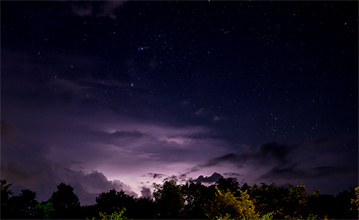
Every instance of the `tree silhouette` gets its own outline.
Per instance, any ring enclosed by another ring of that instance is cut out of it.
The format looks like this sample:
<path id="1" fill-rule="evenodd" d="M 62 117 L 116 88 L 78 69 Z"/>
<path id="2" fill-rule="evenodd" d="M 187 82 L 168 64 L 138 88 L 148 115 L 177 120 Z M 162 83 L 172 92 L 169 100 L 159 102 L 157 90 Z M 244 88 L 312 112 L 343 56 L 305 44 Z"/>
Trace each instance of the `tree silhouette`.
<path id="1" fill-rule="evenodd" d="M 136 212 L 135 211 L 133 218 L 136 219 L 151 219 L 155 218 L 156 214 L 156 207 L 153 201 L 154 200 L 152 200 L 148 198 L 139 198 L 135 200 L 136 202 L 136 206 L 135 204 L 136 210 L 141 210 Z"/>
<path id="2" fill-rule="evenodd" d="M 273 183 L 274 184 L 268 184 L 262 183 L 260 188 L 257 184 L 253 184 L 253 187 L 249 188 L 247 185 L 247 187 L 243 186 L 242 188 L 248 188 L 248 191 L 252 199 L 253 198 L 254 199 L 257 211 L 262 214 L 267 213 L 273 213 L 275 219 L 276 218 L 284 218 L 284 209 L 287 205 L 287 204 L 284 200 L 289 194 L 289 189 L 281 187 L 278 186 Z"/>
<path id="3" fill-rule="evenodd" d="M 12 217 L 20 219 L 33 218 L 35 214 L 34 213 L 34 209 L 37 204 L 37 201 L 35 200 L 36 196 L 36 193 L 30 190 L 26 189 L 25 190 L 21 190 L 21 191 L 20 195 L 11 197 L 10 200 Z"/>
<path id="4" fill-rule="evenodd" d="M 11 214 L 10 209 L 11 211 L 9 200 L 11 195 L 13 195 L 13 192 L 8 188 L 10 188 L 12 184 L 8 184 L 6 180 L 5 179 L 1 179 L 0 181 L 1 199 L 1 218 L 10 218 Z"/>
<path id="5" fill-rule="evenodd" d="M 235 180 L 237 179 L 231 178 L 221 178 L 216 182 L 216 186 L 220 189 L 225 191 L 228 190 L 232 192 L 237 192 L 239 189 L 239 183 Z"/>
<path id="6" fill-rule="evenodd" d="M 198 219 L 202 219 L 206 218 L 206 212 L 203 205 L 207 204 L 210 199 L 215 195 L 215 191 L 213 187 L 210 188 L 203 185 L 199 182 L 196 183 L 192 182 L 187 182 L 186 184 L 182 186 L 182 192 L 184 197 L 185 203 L 185 209 L 186 217 Z"/>
<path id="7" fill-rule="evenodd" d="M 123 210 L 124 207 L 126 210 L 124 214 L 127 217 L 133 217 L 133 215 L 135 211 L 134 207 L 135 205 L 135 201 L 132 196 L 130 196 L 126 195 L 124 191 L 122 189 L 119 193 L 114 189 L 113 189 L 106 193 L 101 193 L 96 199 L 96 205 L 98 209 L 107 214 L 110 214 L 115 212 L 119 212 Z"/>
<path id="8" fill-rule="evenodd" d="M 96 205 L 85 206 L 81 207 L 72 187 L 63 183 L 57 186 L 57 191 L 53 193 L 48 201 L 37 203 L 36 198 L 36 193 L 29 190 L 23 190 L 15 197 L 10 189 L 11 185 L 5 180 L 0 180 L 1 198 L 1 219 L 29 219 L 33 218 L 54 219 L 84 219 L 88 217 L 107 219 L 137 219 L 176 218 L 203 219 L 208 218 L 261 219 L 327 219 L 344 219 L 358 219 L 359 187 L 344 190 L 336 196 L 328 195 L 321 195 L 319 190 L 314 190 L 313 195 L 307 192 L 304 184 L 297 185 L 279 186 L 273 183 L 269 184 L 262 183 L 259 187 L 256 183 L 251 187 L 246 184 L 239 188 L 238 183 L 233 179 L 221 179 L 215 185 L 205 186 L 200 183 L 188 182 L 183 185 L 177 185 L 175 181 L 168 181 L 160 185 L 155 185 L 154 196 L 155 200 L 147 198 L 134 198 L 123 191 L 118 192 L 114 189 L 100 194 L 96 199 Z"/>
<path id="9" fill-rule="evenodd" d="M 183 218 L 184 216 L 184 200 L 182 192 L 180 186 L 177 186 L 175 181 L 171 180 L 172 181 L 167 181 L 162 185 L 164 186 L 156 185 L 155 184 L 154 196 L 156 203 L 158 206 L 159 210 L 160 218 Z"/>
<path id="10" fill-rule="evenodd" d="M 73 187 L 70 186 L 63 183 L 62 183 L 57 186 L 57 191 L 53 193 L 50 199 L 48 200 L 53 204 L 55 211 L 54 218 L 75 218 L 78 212 L 79 212 L 80 204 L 79 200 L 77 196 L 73 191 L 74 191 Z"/>
<path id="11" fill-rule="evenodd" d="M 350 188 L 350 190 L 345 190 L 339 193 L 336 197 L 336 213 L 334 214 L 334 218 L 348 218 L 354 219 L 358 218 L 359 214 L 358 213 L 358 203 L 354 201 L 358 201 L 358 193 L 355 192 L 359 190 L 357 186 L 357 188 Z"/>

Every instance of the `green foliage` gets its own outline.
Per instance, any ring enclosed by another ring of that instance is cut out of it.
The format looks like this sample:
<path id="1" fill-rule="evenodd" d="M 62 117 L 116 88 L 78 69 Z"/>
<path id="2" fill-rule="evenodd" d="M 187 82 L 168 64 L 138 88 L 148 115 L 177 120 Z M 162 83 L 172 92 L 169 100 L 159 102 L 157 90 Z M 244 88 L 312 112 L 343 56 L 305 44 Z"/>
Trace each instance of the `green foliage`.
<path id="1" fill-rule="evenodd" d="M 123 213 L 127 210 L 124 208 L 120 211 L 116 212 L 116 211 L 111 214 L 108 215 L 105 213 L 100 212 L 99 215 L 102 219 L 103 220 L 125 220 L 128 218 L 124 216 L 123 217 Z"/>
<path id="2" fill-rule="evenodd" d="M 274 215 L 274 212 L 269 212 L 271 213 L 268 213 L 260 217 L 259 219 L 264 220 L 269 220 L 273 219 Z"/>
<path id="3" fill-rule="evenodd" d="M 288 185 L 290 186 L 290 190 L 288 195 L 285 199 L 285 200 L 287 204 L 285 212 L 288 214 L 284 217 L 286 218 L 291 219 L 297 219 L 297 218 L 301 219 L 305 216 L 309 216 L 308 207 L 309 196 L 310 196 L 306 191 L 305 184 L 301 184 L 296 186 L 292 185 Z"/>
<path id="4" fill-rule="evenodd" d="M 241 219 L 257 219 L 261 216 L 255 211 L 255 207 L 253 201 L 249 197 L 249 195 L 245 192 L 240 191 L 240 197 L 235 197 L 233 193 L 229 190 L 223 191 L 217 188 L 217 191 L 214 198 L 210 202 L 206 207 L 207 214 L 206 212 L 207 217 L 212 218 L 219 219 L 223 218 L 228 219 L 228 218 Z"/>
<path id="5" fill-rule="evenodd" d="M 272 184 L 268 184 L 262 183 L 260 187 L 257 184 L 253 184 L 253 185 L 252 189 L 248 189 L 251 197 L 255 203 L 256 211 L 262 215 L 266 214 L 266 215 L 268 219 L 270 215 L 270 213 L 273 218 L 283 218 L 284 206 L 286 205 L 282 198 L 284 198 L 288 195 L 289 191 L 290 190 L 279 187 L 273 183 Z"/>
<path id="6" fill-rule="evenodd" d="M 215 218 L 215 219 L 222 220 L 234 220 L 234 218 L 231 218 L 231 215 L 227 213 L 223 216 L 220 216 Z"/>
<path id="7" fill-rule="evenodd" d="M 358 212 L 358 220 L 359 218 L 359 204 L 358 206 L 359 202 L 359 186 L 355 188 L 354 191 L 354 198 L 351 199 L 351 205 L 350 210 L 353 212 Z"/>
<path id="8" fill-rule="evenodd" d="M 54 207 L 52 203 L 52 202 L 49 201 L 47 202 L 38 203 L 35 207 L 35 215 L 38 217 L 36 218 L 48 219 L 52 219 L 53 214 L 55 211 Z"/>
<path id="9" fill-rule="evenodd" d="M 317 215 L 313 214 L 309 214 L 308 217 L 305 218 L 308 220 L 312 220 L 319 219 L 319 217 Z"/>
<path id="10" fill-rule="evenodd" d="M 266 218 L 270 217 L 276 219 L 312 219 L 323 218 L 325 215 L 321 213 L 328 211 L 328 207 L 321 207 L 318 201 L 322 202 L 322 198 L 318 189 L 314 189 L 313 195 L 307 193 L 304 183 L 297 186 L 288 184 L 289 188 L 279 186 L 273 183 L 269 184 L 262 183 L 260 187 L 254 183 L 252 188 L 249 188 L 249 193 L 251 197 L 255 201 L 256 210 L 259 214 L 264 216 Z"/>
<path id="11" fill-rule="evenodd" d="M 118 211 L 116 211 L 110 214 L 106 214 L 106 212 L 99 212 L 100 219 L 105 220 L 127 220 L 128 218 L 124 216 L 123 215 L 126 210 L 124 207 L 122 210 Z M 92 220 L 94 220 L 97 218 L 93 217 Z M 85 219 L 89 220 L 88 218 Z"/>

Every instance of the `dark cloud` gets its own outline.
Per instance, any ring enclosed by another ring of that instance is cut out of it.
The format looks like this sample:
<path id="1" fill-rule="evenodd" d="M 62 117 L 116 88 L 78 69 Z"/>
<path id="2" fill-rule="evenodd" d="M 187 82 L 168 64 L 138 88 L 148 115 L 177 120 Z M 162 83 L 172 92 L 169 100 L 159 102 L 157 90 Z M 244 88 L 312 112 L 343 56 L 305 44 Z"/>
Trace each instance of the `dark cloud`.
<path id="1" fill-rule="evenodd" d="M 181 179 L 184 179 L 188 176 L 186 174 L 182 174 L 178 177 Z"/>
<path id="2" fill-rule="evenodd" d="M 238 155 L 237 155 L 233 153 L 231 153 L 218 157 L 214 158 L 208 161 L 206 164 L 200 165 L 202 167 L 209 167 L 217 165 L 220 163 L 225 162 L 236 162 L 238 158 Z"/>
<path id="3" fill-rule="evenodd" d="M 82 165 L 84 163 L 81 161 L 77 161 L 73 160 L 72 163 L 75 164 Z"/>
<path id="4" fill-rule="evenodd" d="M 317 167 L 306 169 L 301 169 L 295 166 L 290 166 L 292 167 L 285 168 L 281 168 L 275 167 L 273 168 L 265 174 L 259 177 L 258 180 L 264 179 L 273 180 L 286 180 L 309 179 L 318 179 L 330 177 L 340 178 L 340 176 L 345 176 L 349 174 L 356 175 L 357 170 L 352 168 L 344 167 Z"/>
<path id="5" fill-rule="evenodd" d="M 286 165 L 287 161 L 286 157 L 289 153 L 294 150 L 296 146 L 280 145 L 274 142 L 270 143 L 261 145 L 257 151 L 257 152 L 252 155 L 248 155 L 253 159 L 266 163 L 267 162 L 274 162 L 281 165 Z"/>
<path id="6" fill-rule="evenodd" d="M 175 175 L 171 175 L 173 176 L 165 177 L 167 178 L 163 179 L 163 182 L 168 181 L 174 180 L 174 181 L 178 182 L 179 178 Z"/>
<path id="7" fill-rule="evenodd" d="M 199 167 L 194 167 L 190 169 L 188 173 L 195 172 L 199 171 L 200 170 Z"/>
<path id="8" fill-rule="evenodd" d="M 117 137 L 131 137 L 138 138 L 143 136 L 144 134 L 140 132 L 136 131 L 116 131 L 108 134 L 110 135 L 108 136 Z"/>
<path id="9" fill-rule="evenodd" d="M 273 163 L 270 169 L 258 177 L 256 181 L 275 181 L 284 183 L 287 182 L 306 183 L 321 189 L 324 192 L 331 193 L 338 192 L 349 186 L 353 186 L 357 185 L 358 166 L 357 167 L 358 159 L 357 155 L 352 154 L 354 145 L 357 147 L 357 137 L 354 135 L 345 135 L 338 137 L 324 138 L 305 143 L 304 142 L 295 146 L 287 156 L 278 156 L 278 158 L 284 158 Z"/>
<path id="10" fill-rule="evenodd" d="M 224 178 L 223 177 L 221 174 L 214 172 L 216 173 L 214 173 L 210 176 L 205 176 L 201 175 L 196 179 L 192 181 L 194 182 L 199 182 L 208 183 L 212 183 L 217 182 L 220 178 Z"/>
<path id="11" fill-rule="evenodd" d="M 152 193 L 150 188 L 142 187 L 141 193 L 141 197 L 146 198 L 150 198 L 151 200 L 152 196 Z"/>
<path id="12" fill-rule="evenodd" d="M 230 153 L 222 156 L 213 158 L 204 163 L 191 168 L 189 170 L 186 174 L 191 173 L 199 171 L 201 168 L 212 167 L 217 165 L 221 163 L 227 162 L 232 163 L 237 163 L 239 158 L 237 154 L 231 153 Z"/>
<path id="13" fill-rule="evenodd" d="M 246 180 L 252 182 L 271 182 L 273 181 L 283 183 L 289 182 L 294 183 L 307 182 L 313 186 L 317 183 L 323 184 L 319 188 L 331 193 L 339 191 L 349 183 L 354 185 L 358 170 L 357 165 L 358 160 L 356 156 L 349 153 L 357 142 L 357 138 L 350 136 L 344 136 L 341 138 L 332 138 L 321 141 L 316 141 L 291 145 L 282 145 L 274 142 L 261 145 L 257 148 L 253 147 L 247 147 L 248 152 L 240 154 L 236 153 L 231 153 L 210 159 L 204 163 L 191 168 L 188 173 L 197 172 L 204 168 L 207 169 L 214 166 L 220 166 L 233 165 L 242 170 Z M 236 172 L 227 172 L 222 175 L 231 177 L 235 177 L 240 174 Z M 326 186 L 325 181 L 332 181 L 332 177 L 336 178 L 335 184 Z M 347 147 L 348 153 L 344 153 L 341 146 Z M 251 172 L 251 167 L 255 167 Z"/>
<path id="14" fill-rule="evenodd" d="M 165 176 L 164 174 L 152 173 L 148 173 L 147 176 L 149 176 L 155 179 L 157 178 L 161 178 Z"/>
<path id="15" fill-rule="evenodd" d="M 236 177 L 241 176 L 243 176 L 241 174 L 234 172 L 226 172 L 228 173 L 223 173 L 223 175 L 229 176 L 233 176 L 231 177 L 236 176 L 238 176 Z"/>
<path id="16" fill-rule="evenodd" d="M 30 167 L 19 164 L 17 163 L 11 162 L 1 167 L 2 177 L 7 179 L 15 184 L 18 183 L 24 186 L 35 188 L 35 185 L 37 181 L 46 181 L 49 176 L 48 169 L 44 170 L 40 170 L 34 169 Z"/>
<path id="17" fill-rule="evenodd" d="M 297 146 L 280 145 L 274 142 L 261 145 L 256 149 L 249 153 L 245 154 L 240 154 L 232 153 L 226 154 L 222 156 L 213 158 L 207 161 L 206 163 L 197 166 L 191 169 L 195 171 L 200 168 L 209 167 L 215 166 L 222 163 L 231 163 L 235 164 L 239 167 L 242 167 L 245 162 L 251 161 L 255 163 L 264 164 L 273 164 L 286 165 L 287 163 L 286 156 Z"/>

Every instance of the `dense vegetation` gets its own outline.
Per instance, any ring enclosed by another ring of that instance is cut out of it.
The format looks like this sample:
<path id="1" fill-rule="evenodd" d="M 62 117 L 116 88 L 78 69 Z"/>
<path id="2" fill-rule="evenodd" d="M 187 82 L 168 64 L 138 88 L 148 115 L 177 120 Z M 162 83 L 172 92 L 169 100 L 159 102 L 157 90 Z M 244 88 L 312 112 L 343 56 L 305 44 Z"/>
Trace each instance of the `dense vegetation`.
<path id="1" fill-rule="evenodd" d="M 240 187 L 236 180 L 230 178 L 226 179 L 222 178 L 212 186 L 205 186 L 200 183 L 188 182 L 184 185 L 177 185 L 175 181 L 168 181 L 160 185 L 156 185 L 153 194 L 154 199 L 148 198 L 134 198 L 121 191 L 112 190 L 100 194 L 96 199 L 96 205 L 81 206 L 78 198 L 74 192 L 72 187 L 63 183 L 57 186 L 57 191 L 52 194 L 48 201 L 40 202 L 36 201 L 36 193 L 26 189 L 21 191 L 20 195 L 14 196 L 6 180 L 1 180 L 1 218 L 30 219 L 64 219 L 68 218 L 97 219 L 135 219 L 174 218 L 178 219 L 183 218 L 198 219 L 213 218 L 225 219 L 229 218 L 234 219 L 313 219 L 320 218 L 359 219 L 358 210 L 359 187 L 341 192 L 336 196 L 320 194 L 320 190 L 314 190 L 313 194 L 309 194 L 303 184 L 296 186 L 292 185 L 280 186 L 273 184 L 265 184 L 249 186 L 245 184 Z"/>

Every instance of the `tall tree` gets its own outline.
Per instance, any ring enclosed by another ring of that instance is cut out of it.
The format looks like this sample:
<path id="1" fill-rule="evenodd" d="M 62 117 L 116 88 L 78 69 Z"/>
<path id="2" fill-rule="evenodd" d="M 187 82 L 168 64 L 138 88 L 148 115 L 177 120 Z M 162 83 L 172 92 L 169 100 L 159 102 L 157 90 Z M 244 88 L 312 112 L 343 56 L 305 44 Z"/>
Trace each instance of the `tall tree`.
<path id="1" fill-rule="evenodd" d="M 358 201 L 358 195 L 359 197 L 358 188 L 350 188 L 350 190 L 345 190 L 341 192 L 337 195 L 335 199 L 336 201 L 335 208 L 336 210 L 334 218 L 339 218 L 356 219 L 358 216 L 358 204 L 354 201 Z"/>
<path id="2" fill-rule="evenodd" d="M 235 193 L 240 189 L 239 187 L 239 183 L 235 180 L 237 179 L 231 178 L 221 178 L 216 182 L 216 186 L 220 189 L 225 191 L 228 190 L 234 193 Z"/>
<path id="3" fill-rule="evenodd" d="M 67 185 L 63 183 L 61 183 L 61 184 L 57 186 L 57 191 L 53 193 L 49 201 L 53 204 L 55 211 L 54 217 L 57 218 L 76 218 L 79 211 L 80 205 L 80 203 L 78 197 L 74 192 L 74 188 L 69 185 Z"/>
<path id="4" fill-rule="evenodd" d="M 96 199 L 96 205 L 100 211 L 109 214 L 122 211 L 124 207 L 126 210 L 124 214 L 127 218 L 128 217 L 132 218 L 135 211 L 134 205 L 135 207 L 135 201 L 132 196 L 126 195 L 124 191 L 122 189 L 119 193 L 114 189 L 113 189 L 108 192 L 104 193 L 101 193 Z"/>
<path id="5" fill-rule="evenodd" d="M 152 199 L 146 198 L 139 198 L 135 200 L 136 202 L 136 209 L 142 211 L 138 211 L 135 213 L 134 214 L 133 218 L 136 219 L 154 219 L 156 215 L 156 208 L 155 204 Z"/>
<path id="6" fill-rule="evenodd" d="M 286 207 L 287 203 L 282 199 L 288 197 L 290 190 L 282 187 L 280 187 L 273 183 L 272 184 L 268 184 L 262 183 L 260 188 L 257 184 L 253 184 L 253 187 L 250 188 L 249 191 L 250 196 L 254 199 L 257 211 L 262 214 L 271 213 L 273 213 L 274 217 L 274 218 L 283 219 L 284 217 L 284 207 Z"/>
<path id="7" fill-rule="evenodd" d="M 283 217 L 288 218 L 304 218 L 308 217 L 311 212 L 309 205 L 309 202 L 310 194 L 307 193 L 306 188 L 304 184 L 297 185 L 297 186 L 289 184 L 288 184 L 290 188 L 288 196 L 285 199 L 286 204 L 285 209 L 286 216 Z"/>
<path id="8" fill-rule="evenodd" d="M 10 207 L 9 201 L 12 194 L 13 196 L 13 192 L 8 188 L 10 188 L 12 184 L 7 183 L 7 180 L 3 179 L 0 179 L 0 183 L 1 199 L 1 216 L 0 216 L 3 220 L 5 218 L 9 218 L 11 213 L 10 210 L 11 210 Z"/>
<path id="9" fill-rule="evenodd" d="M 52 219 L 53 214 L 55 210 L 54 209 L 53 204 L 49 201 L 45 202 L 37 203 L 34 210 L 36 220 L 37 219 Z"/>
<path id="10" fill-rule="evenodd" d="M 159 218 L 183 218 L 184 216 L 184 200 L 182 192 L 181 187 L 177 185 L 175 181 L 171 180 L 172 181 L 167 181 L 163 184 L 162 188 L 160 185 L 155 185 L 154 196 L 156 203 L 158 206 L 160 214 Z"/>
<path id="11" fill-rule="evenodd" d="M 249 196 L 246 192 L 241 192 L 239 197 L 234 196 L 234 193 L 228 190 L 222 190 L 218 188 L 214 198 L 210 202 L 210 204 L 206 206 L 206 214 L 208 218 L 215 219 L 213 218 L 220 219 L 225 218 L 225 219 L 229 218 L 238 219 L 257 219 L 261 216 L 255 211 L 255 207 L 253 202 Z"/>
<path id="12" fill-rule="evenodd" d="M 33 218 L 35 214 L 34 213 L 35 208 L 38 202 L 36 200 L 36 193 L 30 190 L 26 189 L 25 190 L 21 190 L 21 192 L 18 196 L 14 196 L 10 198 L 10 200 L 12 216 L 14 218 L 20 219 L 24 219 Z"/>
<path id="13" fill-rule="evenodd" d="M 196 183 L 192 182 L 187 182 L 186 184 L 181 187 L 185 202 L 185 209 L 186 217 L 193 219 L 202 219 L 207 218 L 206 213 L 204 207 L 205 204 L 214 196 L 215 192 L 212 187 L 210 188 L 203 185 L 199 182 Z"/>

